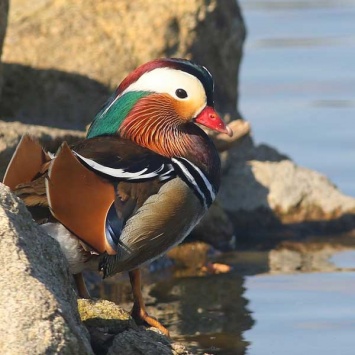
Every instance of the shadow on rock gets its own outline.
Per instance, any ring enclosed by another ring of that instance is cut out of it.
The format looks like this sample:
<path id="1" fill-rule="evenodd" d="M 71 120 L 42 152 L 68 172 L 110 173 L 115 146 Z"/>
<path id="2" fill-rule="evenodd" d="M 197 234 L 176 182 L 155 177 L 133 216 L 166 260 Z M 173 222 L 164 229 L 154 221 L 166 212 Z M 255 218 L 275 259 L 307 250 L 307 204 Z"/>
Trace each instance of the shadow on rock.
<path id="1" fill-rule="evenodd" d="M 238 94 L 237 90 L 238 86 L 239 69 L 242 56 L 242 51 L 246 33 L 246 29 L 242 17 L 239 6 L 236 1 L 231 1 L 218 4 L 213 12 L 207 12 L 206 17 L 203 22 L 199 22 L 195 30 L 196 35 L 196 39 L 189 49 L 193 60 L 206 66 L 211 72 L 215 81 L 215 97 L 216 107 L 218 111 L 224 114 L 229 113 L 233 120 L 242 116 L 237 112 L 238 102 Z M 214 35 L 206 36 L 206 33 L 210 33 Z"/>
<path id="2" fill-rule="evenodd" d="M 298 166 L 285 155 L 281 154 L 271 147 L 264 145 L 255 145 L 249 135 L 239 140 L 229 152 L 224 161 L 225 170 L 223 175 L 219 199 L 220 204 L 234 225 L 237 245 L 241 248 L 246 247 L 265 249 L 272 248 L 283 240 L 302 240 L 310 237 L 352 232 L 355 227 L 355 199 L 343 194 L 324 176 L 317 172 Z"/>
<path id="3" fill-rule="evenodd" d="M 110 91 L 107 87 L 96 81 L 82 75 L 51 69 L 35 69 L 31 67 L 17 64 L 3 63 L 3 73 L 4 77 L 2 97 L 0 103 L 1 119 L 11 121 L 17 120 L 23 123 L 61 128 L 85 130 L 85 126 L 91 122 L 95 115 L 108 98 Z"/>

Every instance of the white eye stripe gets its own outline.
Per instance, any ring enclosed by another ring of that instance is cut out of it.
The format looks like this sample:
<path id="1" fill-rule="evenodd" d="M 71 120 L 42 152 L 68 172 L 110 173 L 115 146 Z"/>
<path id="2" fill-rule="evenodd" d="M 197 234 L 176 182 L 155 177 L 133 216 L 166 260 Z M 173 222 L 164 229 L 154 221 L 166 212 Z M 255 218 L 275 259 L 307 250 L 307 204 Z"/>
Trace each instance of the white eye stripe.
<path id="1" fill-rule="evenodd" d="M 128 92 L 135 91 L 147 91 L 159 93 L 166 93 L 178 100 L 185 101 L 190 99 L 200 104 L 196 111 L 201 111 L 206 104 L 207 99 L 204 87 L 199 79 L 190 74 L 180 70 L 169 68 L 158 68 L 144 74 L 135 82 L 126 88 L 120 95 L 119 98 Z M 184 98 L 179 98 L 176 93 L 177 89 L 182 89 L 186 91 L 188 97 Z"/>

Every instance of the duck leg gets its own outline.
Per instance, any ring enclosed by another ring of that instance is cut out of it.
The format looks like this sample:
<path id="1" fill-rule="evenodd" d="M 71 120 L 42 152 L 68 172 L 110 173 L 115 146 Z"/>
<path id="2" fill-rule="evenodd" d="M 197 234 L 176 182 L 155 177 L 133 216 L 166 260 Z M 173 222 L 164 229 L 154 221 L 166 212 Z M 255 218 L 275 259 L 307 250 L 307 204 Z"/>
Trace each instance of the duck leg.
<path id="1" fill-rule="evenodd" d="M 73 275 L 75 283 L 77 288 L 78 294 L 80 298 L 90 299 L 91 298 L 86 286 L 85 281 L 83 277 L 83 275 L 80 271 L 80 273 L 76 274 Z"/>
<path id="2" fill-rule="evenodd" d="M 132 317 L 139 323 L 143 323 L 144 322 L 151 326 L 156 328 L 160 330 L 164 335 L 169 336 L 169 332 L 159 321 L 152 317 L 148 315 L 146 311 L 145 304 L 142 296 L 141 289 L 141 274 L 139 269 L 135 269 L 129 272 L 130 281 L 132 289 L 134 304 L 131 313 Z"/>

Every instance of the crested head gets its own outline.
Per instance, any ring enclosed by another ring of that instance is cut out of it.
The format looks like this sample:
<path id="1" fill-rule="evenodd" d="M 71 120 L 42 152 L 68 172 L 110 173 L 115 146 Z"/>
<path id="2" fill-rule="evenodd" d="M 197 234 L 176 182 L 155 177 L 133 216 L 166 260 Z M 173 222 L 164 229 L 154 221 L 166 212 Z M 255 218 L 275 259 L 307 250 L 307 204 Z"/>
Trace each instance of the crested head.
<path id="1" fill-rule="evenodd" d="M 152 89 L 151 85 L 155 85 L 151 81 L 151 77 L 155 80 L 157 80 L 157 84 L 160 83 L 160 89 L 165 90 L 169 88 L 163 84 L 166 83 L 168 78 L 164 78 L 165 74 L 164 71 L 160 71 L 156 74 L 150 75 L 146 74 L 159 69 L 166 69 L 170 73 L 182 72 L 190 75 L 196 78 L 200 83 L 202 85 L 206 95 L 206 101 L 207 105 L 212 106 L 214 105 L 213 95 L 214 85 L 212 77 L 210 73 L 206 68 L 186 59 L 176 58 L 161 58 L 149 62 L 142 65 L 129 74 L 121 83 L 116 90 L 117 97 L 127 90 L 133 83 L 137 83 L 136 87 L 144 83 L 144 87 L 148 83 L 148 88 Z M 171 74 L 171 79 L 175 79 L 174 75 Z M 184 76 L 180 77 L 183 82 L 183 77 Z M 172 88 L 174 88 L 173 82 L 172 84 Z M 143 76 L 144 80 L 141 80 Z"/>
<path id="2" fill-rule="evenodd" d="M 155 60 L 142 65 L 127 76 L 121 83 L 114 94 L 96 117 L 89 130 L 88 134 L 89 138 L 100 135 L 116 134 L 134 141 L 138 144 L 153 150 L 162 155 L 171 156 L 182 154 L 185 146 L 187 145 L 189 132 L 196 132 L 195 121 L 218 131 L 229 133 L 225 125 L 213 109 L 213 78 L 206 68 L 184 59 L 167 58 Z"/>

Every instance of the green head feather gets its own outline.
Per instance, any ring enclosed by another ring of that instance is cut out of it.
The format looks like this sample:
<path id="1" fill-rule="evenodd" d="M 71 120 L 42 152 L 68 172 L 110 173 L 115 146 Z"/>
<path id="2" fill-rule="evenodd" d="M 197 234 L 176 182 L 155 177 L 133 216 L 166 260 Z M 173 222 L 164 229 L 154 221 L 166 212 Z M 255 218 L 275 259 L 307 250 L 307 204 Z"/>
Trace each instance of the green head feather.
<path id="1" fill-rule="evenodd" d="M 94 120 L 91 125 L 87 134 L 87 138 L 92 138 L 97 136 L 106 135 L 111 135 L 116 134 L 118 130 L 122 123 L 138 100 L 150 94 L 150 92 L 144 91 L 131 91 L 133 92 L 128 92 L 114 102 L 115 98 L 116 97 L 112 97 L 99 113 L 95 116 Z"/>

